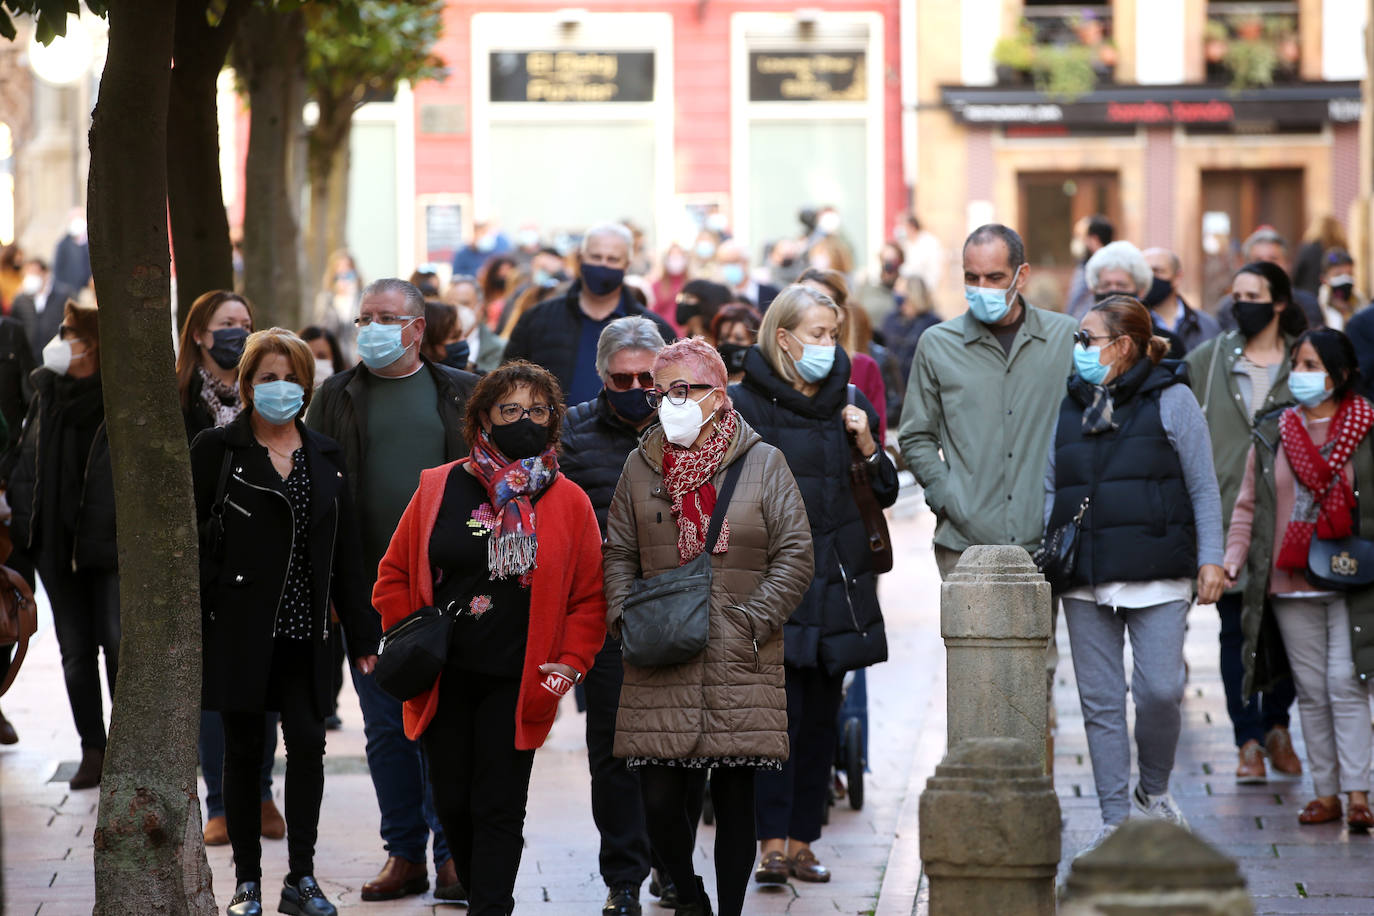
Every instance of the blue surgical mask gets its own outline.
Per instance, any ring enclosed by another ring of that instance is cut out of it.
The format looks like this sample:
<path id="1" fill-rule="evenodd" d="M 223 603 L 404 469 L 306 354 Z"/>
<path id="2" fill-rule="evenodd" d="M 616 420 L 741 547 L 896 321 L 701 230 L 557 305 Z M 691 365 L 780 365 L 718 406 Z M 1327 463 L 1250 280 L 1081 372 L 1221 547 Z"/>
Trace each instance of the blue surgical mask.
<path id="1" fill-rule="evenodd" d="M 253 385 L 253 409 L 268 423 L 278 426 L 292 422 L 299 414 L 304 404 L 304 388 L 297 383 L 283 380 Z"/>
<path id="2" fill-rule="evenodd" d="M 1019 266 L 1008 289 L 965 286 L 965 295 L 968 306 L 975 319 L 986 325 L 995 324 L 1003 319 L 1010 311 L 1011 307 L 1010 303 L 1015 294 L 1010 291 L 1014 288 L 1021 269 Z"/>
<path id="3" fill-rule="evenodd" d="M 397 361 L 408 349 L 402 342 L 403 329 L 416 319 L 413 318 L 401 324 L 387 325 L 374 321 L 361 328 L 356 336 L 359 354 L 364 364 L 371 370 L 382 369 Z"/>
<path id="4" fill-rule="evenodd" d="M 1326 388 L 1328 373 L 1317 371 L 1292 371 L 1288 378 L 1288 385 L 1291 392 L 1297 401 L 1303 405 L 1310 408 L 1314 407 L 1326 400 L 1332 395 L 1332 391 Z"/>
<path id="5" fill-rule="evenodd" d="M 828 345 L 808 344 L 801 341 L 791 332 L 787 332 L 803 346 L 803 355 L 800 360 L 794 358 L 794 364 L 804 380 L 810 383 L 817 383 L 829 375 L 833 366 L 836 349 L 835 345 Z"/>
<path id="6" fill-rule="evenodd" d="M 722 266 L 721 271 L 722 282 L 729 287 L 736 287 L 743 283 L 745 278 L 743 267 L 737 263 L 729 263 Z"/>
<path id="7" fill-rule="evenodd" d="M 1100 363 L 1101 346 L 1085 347 L 1080 343 L 1075 343 L 1073 350 L 1073 355 L 1075 367 L 1079 375 L 1086 381 L 1094 385 L 1102 385 L 1110 370 L 1110 366 Z"/>

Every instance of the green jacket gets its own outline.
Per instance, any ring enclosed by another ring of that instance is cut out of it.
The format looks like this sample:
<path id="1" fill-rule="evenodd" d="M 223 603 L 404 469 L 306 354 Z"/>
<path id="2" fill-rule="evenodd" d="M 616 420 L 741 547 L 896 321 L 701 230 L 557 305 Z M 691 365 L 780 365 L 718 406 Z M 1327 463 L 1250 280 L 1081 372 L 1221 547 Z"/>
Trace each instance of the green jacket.
<path id="1" fill-rule="evenodd" d="M 914 360 L 899 429 L 900 447 L 938 521 L 934 543 L 959 551 L 976 544 L 1015 544 L 1033 551 L 1043 537 L 1044 507 L 1043 480 L 1056 420 L 1071 367 L 1072 337 L 1079 325 L 1072 317 L 1027 306 L 1026 317 L 1008 356 L 988 328 L 966 313 L 927 330 L 921 337 Z"/>
<path id="2" fill-rule="evenodd" d="M 1254 424 L 1238 383 L 1235 367 L 1243 349 L 1244 339 L 1238 330 L 1223 333 L 1190 352 L 1185 359 L 1189 369 L 1189 383 L 1203 409 L 1210 433 L 1213 457 L 1221 496 L 1223 532 L 1228 531 L 1232 512 L 1241 487 Z M 1256 416 L 1262 416 L 1294 402 L 1288 387 L 1289 360 L 1284 360 L 1269 394 Z M 1242 590 L 1246 580 L 1242 577 L 1235 590 Z M 1290 352 L 1294 338 L 1285 341 Z"/>
<path id="3" fill-rule="evenodd" d="M 1270 573 L 1273 561 L 1276 502 L 1274 467 L 1280 442 L 1279 419 L 1283 410 L 1275 410 L 1261 417 L 1253 435 L 1256 466 L 1254 514 L 1251 544 L 1247 560 L 1247 578 L 1243 594 L 1242 627 L 1244 638 L 1243 659 L 1245 665 L 1244 696 L 1266 691 L 1290 671 L 1268 592 Z M 1365 681 L 1374 671 L 1374 587 L 1347 592 L 1352 653 L 1356 673 Z M 1374 532 L 1374 498 L 1360 496 L 1362 484 L 1374 485 L 1374 436 L 1367 435 L 1358 447 L 1353 458 L 1360 531 L 1367 537 Z"/>

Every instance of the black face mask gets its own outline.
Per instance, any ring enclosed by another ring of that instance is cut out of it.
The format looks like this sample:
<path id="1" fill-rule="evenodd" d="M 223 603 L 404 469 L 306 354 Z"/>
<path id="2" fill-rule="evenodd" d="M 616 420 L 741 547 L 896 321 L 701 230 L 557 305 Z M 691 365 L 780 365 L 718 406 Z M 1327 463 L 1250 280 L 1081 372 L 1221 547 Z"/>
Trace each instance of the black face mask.
<path id="1" fill-rule="evenodd" d="M 234 369 L 239 363 L 249 332 L 242 328 L 229 328 L 213 331 L 213 344 L 209 350 L 209 354 L 217 365 L 226 370 Z"/>
<path id="2" fill-rule="evenodd" d="M 1246 339 L 1254 337 L 1272 322 L 1275 312 L 1274 303 L 1270 301 L 1261 302 L 1241 301 L 1237 300 L 1233 303 L 1232 311 L 1237 327 Z"/>
<path id="3" fill-rule="evenodd" d="M 1105 301 L 1110 298 L 1127 294 L 1115 292 L 1093 292 L 1093 298 L 1095 303 L 1100 303 Z"/>
<path id="4" fill-rule="evenodd" d="M 1174 291 L 1172 282 L 1155 276 L 1152 281 L 1151 286 L 1141 301 L 1147 308 L 1152 308 L 1167 299 Z"/>
<path id="5" fill-rule="evenodd" d="M 466 370 L 469 359 L 469 346 L 465 340 L 445 345 L 445 355 L 441 364 L 460 370 Z"/>
<path id="6" fill-rule="evenodd" d="M 626 270 L 601 265 L 585 264 L 581 268 L 581 276 L 584 287 L 596 296 L 606 296 L 618 289 L 622 286 Z"/>
<path id="7" fill-rule="evenodd" d="M 725 342 L 717 345 L 717 349 L 726 366 L 728 373 L 732 374 L 744 371 L 745 358 L 751 346 L 737 343 Z"/>
<path id="8" fill-rule="evenodd" d="M 617 391 L 607 387 L 605 391 L 609 403 L 616 413 L 622 418 L 633 425 L 637 425 L 645 420 L 654 413 L 655 408 L 650 406 L 645 395 L 645 390 L 641 388 L 632 388 L 626 391 Z"/>
<path id="9" fill-rule="evenodd" d="M 700 304 L 696 302 L 678 302 L 676 306 L 675 317 L 676 323 L 684 328 L 690 319 L 700 314 Z"/>
<path id="10" fill-rule="evenodd" d="M 503 455 L 513 461 L 535 456 L 544 450 L 548 442 L 549 431 L 547 427 L 540 426 L 527 417 L 505 425 L 493 425 L 489 432 L 490 438 Z"/>

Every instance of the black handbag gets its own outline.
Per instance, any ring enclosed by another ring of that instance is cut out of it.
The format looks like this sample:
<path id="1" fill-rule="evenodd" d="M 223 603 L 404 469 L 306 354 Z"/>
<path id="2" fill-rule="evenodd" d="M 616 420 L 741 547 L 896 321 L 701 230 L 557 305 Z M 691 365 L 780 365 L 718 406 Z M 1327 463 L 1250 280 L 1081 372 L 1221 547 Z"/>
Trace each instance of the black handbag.
<path id="1" fill-rule="evenodd" d="M 1036 551 L 1033 560 L 1037 568 L 1057 592 L 1070 582 L 1076 568 L 1083 519 L 1090 504 L 1090 498 L 1085 496 L 1076 515 L 1068 522 L 1047 533 L 1040 548 Z"/>
<path id="2" fill-rule="evenodd" d="M 1342 591 L 1361 588 L 1374 584 L 1374 542 L 1360 537 L 1358 512 L 1352 509 L 1353 523 L 1352 534 L 1343 538 L 1321 539 L 1314 534 L 1310 542 L 1307 564 L 1306 577 L 1310 583 L 1321 588 Z M 1319 512 L 1326 496 L 1337 480 L 1342 479 L 1339 474 L 1333 476 L 1331 482 L 1317 502 Z"/>
<path id="3" fill-rule="evenodd" d="M 224 524 L 223 520 L 227 494 L 227 482 L 230 474 L 233 451 L 226 446 L 217 482 L 215 499 L 209 510 L 209 516 L 199 530 L 201 561 L 221 561 L 224 549 Z"/>
<path id="4" fill-rule="evenodd" d="M 386 630 L 379 645 L 374 675 L 378 686 L 386 693 L 401 701 L 412 699 L 433 687 L 444 667 L 457 604 L 451 601 L 447 607 L 428 606 L 420 608 Z"/>
<path id="5" fill-rule="evenodd" d="M 656 667 L 680 664 L 698 655 L 707 646 L 712 576 L 711 549 L 717 542 L 730 499 L 745 462 L 743 457 L 730 466 L 717 497 L 702 553 L 686 564 L 648 579 L 636 578 L 622 606 L 620 633 L 624 661 L 637 667 Z"/>

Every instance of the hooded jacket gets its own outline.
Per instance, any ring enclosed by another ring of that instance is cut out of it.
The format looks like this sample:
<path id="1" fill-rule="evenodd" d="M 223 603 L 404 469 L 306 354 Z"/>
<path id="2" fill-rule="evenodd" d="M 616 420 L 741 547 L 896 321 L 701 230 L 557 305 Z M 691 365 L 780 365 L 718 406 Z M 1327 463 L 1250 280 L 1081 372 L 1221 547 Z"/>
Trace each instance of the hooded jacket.
<path id="1" fill-rule="evenodd" d="M 708 646 L 696 657 L 678 665 L 643 669 L 626 662 L 615 736 L 615 756 L 663 759 L 744 756 L 786 759 L 788 750 L 782 628 L 813 577 L 811 538 L 803 500 L 785 458 L 742 421 L 712 481 L 719 489 L 731 464 L 745 462 L 727 510 L 729 547 L 713 557 Z M 653 425 L 627 459 L 611 505 L 604 556 L 608 630 L 618 638 L 623 604 L 636 577 L 651 578 L 679 567 L 678 530 L 661 473 L 665 439 L 661 427 Z"/>

